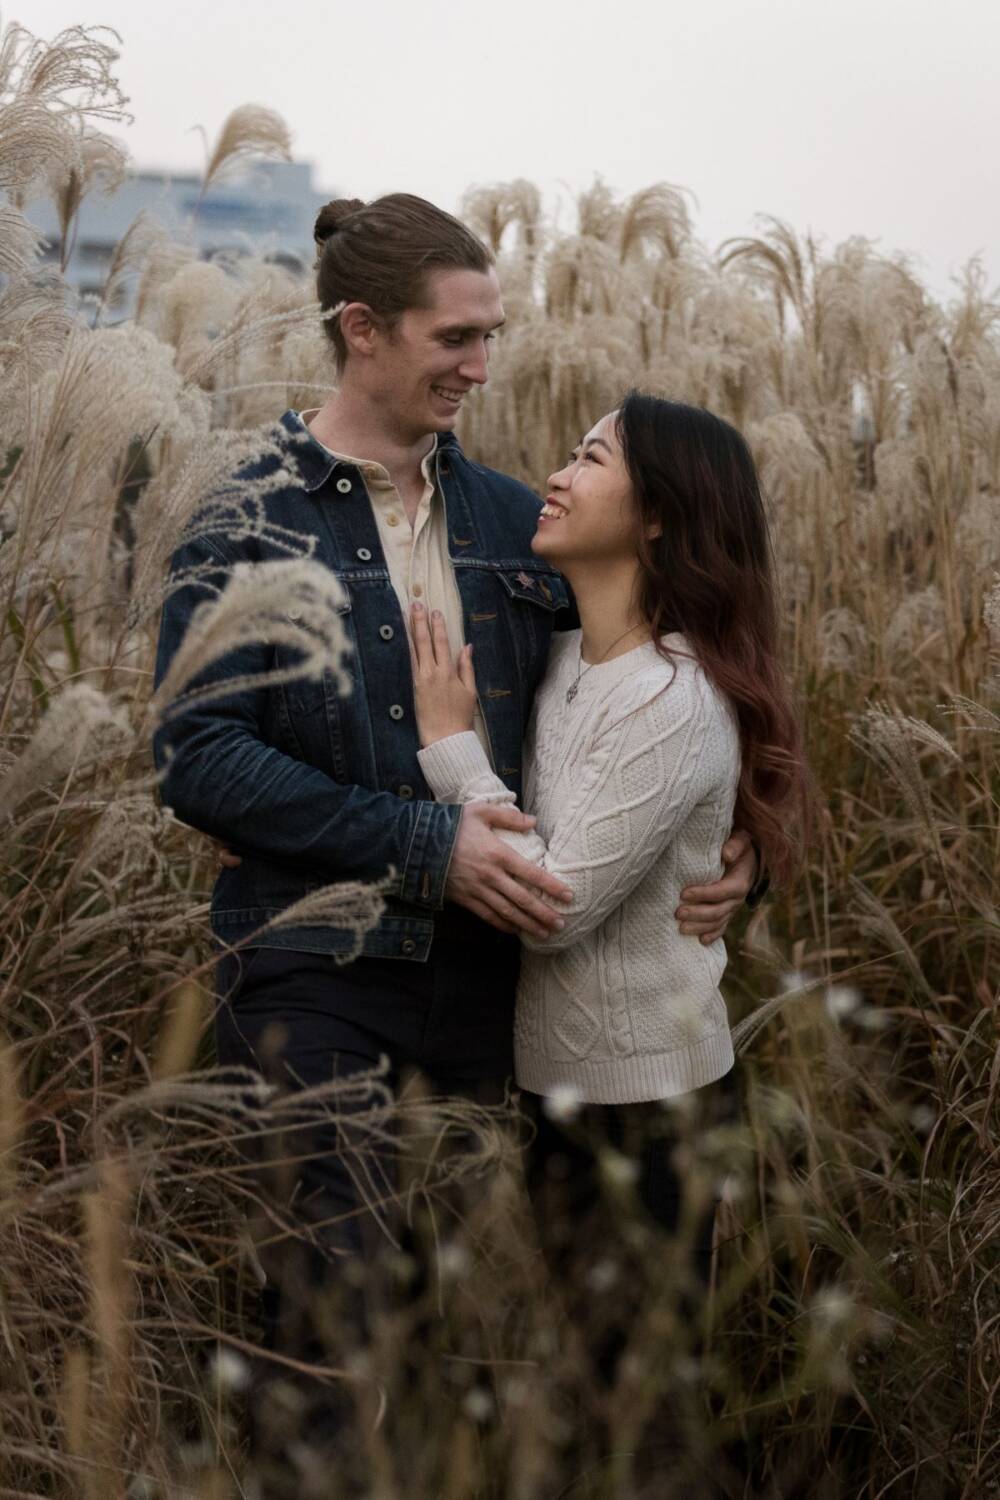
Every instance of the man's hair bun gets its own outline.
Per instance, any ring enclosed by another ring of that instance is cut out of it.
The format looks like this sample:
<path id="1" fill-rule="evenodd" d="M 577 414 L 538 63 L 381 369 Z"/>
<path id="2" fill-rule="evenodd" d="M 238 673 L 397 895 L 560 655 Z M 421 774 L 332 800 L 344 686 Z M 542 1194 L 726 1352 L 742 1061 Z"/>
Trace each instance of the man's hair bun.
<path id="1" fill-rule="evenodd" d="M 330 200 L 320 211 L 317 217 L 314 230 L 314 237 L 317 244 L 322 245 L 343 223 L 350 216 L 365 207 L 364 203 L 357 199 Z"/>

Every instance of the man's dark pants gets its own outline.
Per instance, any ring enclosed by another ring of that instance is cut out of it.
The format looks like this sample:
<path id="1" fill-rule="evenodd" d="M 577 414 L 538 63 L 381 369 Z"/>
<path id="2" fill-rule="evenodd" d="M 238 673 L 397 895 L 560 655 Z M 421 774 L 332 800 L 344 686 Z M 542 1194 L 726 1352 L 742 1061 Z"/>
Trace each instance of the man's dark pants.
<path id="1" fill-rule="evenodd" d="M 292 1096 L 375 1068 L 387 1057 L 389 1069 L 380 1082 L 396 1093 L 408 1069 L 419 1070 L 433 1093 L 490 1105 L 502 1103 L 512 1074 L 513 1006 L 518 958 L 516 945 L 497 943 L 489 956 L 489 1002 L 477 994 L 474 962 L 456 966 L 448 912 L 442 914 L 427 963 L 366 957 L 342 966 L 330 955 L 258 947 L 224 955 L 217 968 L 216 1050 L 221 1067 L 249 1067 Z M 349 1088 L 323 1106 L 304 1108 L 309 1122 L 261 1140 L 256 1153 L 265 1219 L 257 1250 L 269 1280 L 262 1297 L 265 1347 L 294 1360 L 341 1365 L 351 1346 L 364 1345 L 376 1299 L 386 1290 L 378 1265 L 406 1227 L 392 1205 L 398 1182 L 397 1149 L 391 1117 L 372 1132 L 371 1111 L 384 1095 Z M 329 1436 L 343 1407 L 343 1393 L 329 1392 L 312 1403 L 314 1424 Z M 337 1348 L 330 1347 L 330 1326 L 336 1327 Z M 264 1392 L 275 1375 L 265 1367 Z M 258 1446 L 261 1423 L 251 1415 Z M 497 966 L 509 966 L 509 984 Z M 264 1394 L 250 1406 L 266 1407 Z"/>

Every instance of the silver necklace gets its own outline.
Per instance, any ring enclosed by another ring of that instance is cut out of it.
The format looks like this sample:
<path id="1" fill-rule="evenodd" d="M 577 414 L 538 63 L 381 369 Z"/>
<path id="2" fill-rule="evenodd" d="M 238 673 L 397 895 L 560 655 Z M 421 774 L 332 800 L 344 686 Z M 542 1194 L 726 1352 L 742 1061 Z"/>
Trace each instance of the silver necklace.
<path id="1" fill-rule="evenodd" d="M 582 677 L 595 666 L 603 663 L 613 648 L 629 635 L 642 627 L 634 626 L 628 629 L 611 644 L 601 658 L 596 662 L 584 666 L 582 658 L 582 632 L 579 657 L 580 668 L 575 679 L 566 692 L 566 700 L 567 704 L 571 703 L 577 695 Z"/>

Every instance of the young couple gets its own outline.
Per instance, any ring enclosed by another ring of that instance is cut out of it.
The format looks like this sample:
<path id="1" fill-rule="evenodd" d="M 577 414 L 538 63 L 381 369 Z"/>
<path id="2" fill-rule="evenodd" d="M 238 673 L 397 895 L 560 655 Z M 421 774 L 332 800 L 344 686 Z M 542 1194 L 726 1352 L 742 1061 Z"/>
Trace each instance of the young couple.
<path id="1" fill-rule="evenodd" d="M 418 198 L 395 194 L 372 203 L 331 202 L 317 218 L 318 293 L 340 383 L 317 411 L 285 413 L 280 432 L 296 481 L 266 497 L 268 525 L 227 534 L 195 521 L 172 563 L 176 582 L 164 608 L 156 671 L 160 681 L 198 603 L 222 589 L 234 565 L 287 555 L 268 536 L 306 536 L 343 586 L 354 691 L 342 698 L 332 682 L 300 679 L 196 701 L 156 736 L 164 799 L 182 819 L 228 847 L 212 900 L 212 929 L 227 951 L 219 963 L 219 1062 L 269 1068 L 297 1088 L 371 1067 L 387 1055 L 391 1081 L 415 1064 L 436 1091 L 498 1101 L 512 1073 L 538 1126 L 527 1174 L 542 1225 L 552 1182 L 571 1183 L 572 1212 L 589 1214 L 599 1198 L 592 1156 L 578 1144 L 591 1124 L 634 1151 L 645 1207 L 666 1225 L 677 1221 L 679 1184 L 664 1134 L 645 1129 L 656 1100 L 725 1088 L 734 1058 L 719 983 L 726 960 L 722 932 L 760 873 L 788 876 L 804 772 L 779 656 L 767 525 L 751 455 L 737 431 L 708 412 L 634 393 L 597 420 L 549 482 L 544 506 L 528 488 L 467 458 L 452 433 L 465 396 L 487 380 L 490 342 L 505 320 L 492 254 L 459 222 Z M 357 1179 L 333 1122 L 296 1169 L 295 1204 L 330 1254 L 363 1246 Z M 396 870 L 384 913 L 355 962 L 338 963 L 355 936 L 334 926 L 281 926 L 252 941 L 260 926 L 321 883 L 381 878 Z M 275 1270 L 275 1337 L 293 1347 L 310 1323 L 304 1281 Z M 283 666 L 282 647 L 259 642 L 234 651 L 206 674 L 218 682 Z M 570 1137 L 538 1101 L 570 1090 L 583 1106 Z M 249 489 L 270 467 L 264 459 L 244 474 Z"/>

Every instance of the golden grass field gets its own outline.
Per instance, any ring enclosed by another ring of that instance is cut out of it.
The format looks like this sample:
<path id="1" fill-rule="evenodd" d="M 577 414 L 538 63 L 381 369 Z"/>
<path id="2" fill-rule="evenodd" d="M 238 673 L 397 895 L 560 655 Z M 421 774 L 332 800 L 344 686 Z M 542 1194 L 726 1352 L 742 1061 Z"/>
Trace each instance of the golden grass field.
<path id="1" fill-rule="evenodd" d="M 370 1367 L 350 1374 L 379 1500 L 697 1497 L 706 1469 L 731 1496 L 981 1499 L 1000 1491 L 1000 1147 L 998 1141 L 1000 978 L 1000 309 L 974 263 L 947 307 L 933 300 L 907 263 L 859 239 L 825 248 L 777 220 L 713 250 L 699 242 L 685 193 L 660 184 L 621 202 L 599 184 L 581 197 L 574 232 L 555 231 L 528 182 L 471 190 L 462 212 L 497 251 L 509 322 L 461 435 L 468 452 L 537 486 L 582 432 L 632 385 L 712 408 L 747 434 L 766 482 L 781 580 L 787 656 L 824 805 L 802 879 L 731 930 L 728 998 L 742 1037 L 747 1116 L 741 1129 L 687 1143 L 693 1175 L 725 1184 L 715 1285 L 700 1349 L 684 1348 L 667 1268 L 610 1408 L 616 1451 L 604 1460 L 589 1448 L 586 1380 L 536 1266 L 508 1140 L 488 1111 L 472 1121 L 482 1149 L 461 1161 L 431 1148 L 463 1121 L 417 1096 L 405 1107 L 409 1180 L 423 1215 L 453 1178 L 484 1175 L 491 1191 L 465 1223 L 448 1219 L 431 1296 L 436 1322 L 421 1380 L 404 1392 L 392 1373 L 413 1312 L 386 1326 Z M 0 1044 L 0 1497 L 220 1499 L 245 1493 L 237 1407 L 253 1342 L 244 1213 L 254 1205 L 234 1136 L 283 1128 L 281 1100 L 255 1111 L 211 1075 L 207 900 L 214 854 L 159 808 L 150 757 L 152 652 L 167 560 L 184 521 L 284 409 L 319 403 L 333 376 L 309 281 L 256 258 L 209 265 L 142 222 L 121 243 L 100 306 L 75 307 L 57 274 L 38 270 L 35 234 L 19 210 L 40 189 L 56 197 L 68 239 L 80 198 L 113 180 L 124 164 L 101 130 L 123 111 L 107 40 L 77 31 L 44 46 L 8 26 L 0 52 L 0 789 L 3 894 Z M 206 169 L 212 177 L 245 151 L 282 149 L 281 123 L 252 108 L 231 117 Z M 233 600 L 199 650 L 239 627 L 274 603 Z M 669 1430 L 671 1458 L 650 1477 L 634 1453 Z M 140 278 L 134 321 L 114 321 L 126 277 Z M 336 1476 L 307 1477 L 298 1493 L 336 1496 Z M 391 1443 L 376 1419 L 381 1399 L 398 1412 Z M 288 563 L 287 589 L 308 587 L 299 564 Z M 663 1254 L 636 1228 L 636 1253 Z M 373 1087 L 373 1130 L 387 1110 Z"/>

